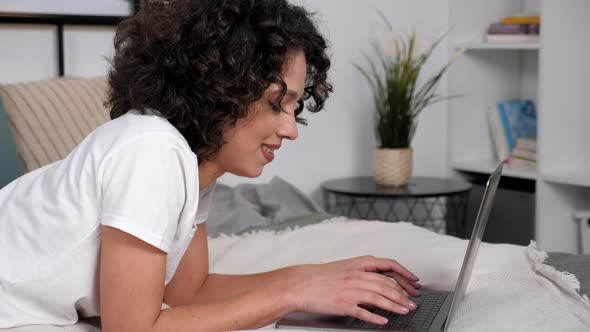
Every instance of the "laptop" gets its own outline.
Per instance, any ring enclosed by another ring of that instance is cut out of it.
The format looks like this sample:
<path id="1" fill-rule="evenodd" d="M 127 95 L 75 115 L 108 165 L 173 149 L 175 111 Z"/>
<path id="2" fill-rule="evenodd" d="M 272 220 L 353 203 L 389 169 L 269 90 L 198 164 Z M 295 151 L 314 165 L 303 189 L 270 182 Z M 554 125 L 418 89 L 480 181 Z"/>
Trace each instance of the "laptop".
<path id="1" fill-rule="evenodd" d="M 383 310 L 379 308 L 371 309 L 371 311 L 389 319 L 387 325 L 376 325 L 351 317 L 314 314 L 296 312 L 288 314 L 276 323 L 276 328 L 290 329 L 343 330 L 366 331 L 418 331 L 439 332 L 447 329 L 463 298 L 467 289 L 478 250 L 480 246 L 484 232 L 502 172 L 503 163 L 500 163 L 488 179 L 485 190 L 476 219 L 475 225 L 469 242 L 454 292 L 431 290 L 421 290 L 421 295 L 410 299 L 417 304 L 417 309 L 412 311 L 405 315 L 401 315 Z"/>

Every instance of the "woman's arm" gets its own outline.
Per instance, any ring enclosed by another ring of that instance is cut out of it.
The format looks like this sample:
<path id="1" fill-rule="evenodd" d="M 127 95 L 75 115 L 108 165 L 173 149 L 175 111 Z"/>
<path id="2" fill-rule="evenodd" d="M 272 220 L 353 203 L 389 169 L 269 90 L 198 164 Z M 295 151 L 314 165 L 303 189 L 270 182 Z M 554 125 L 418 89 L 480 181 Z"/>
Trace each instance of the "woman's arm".
<path id="1" fill-rule="evenodd" d="M 262 273 L 238 275 L 208 274 L 208 252 L 206 224 L 204 223 L 199 226 L 191 244 L 187 250 L 173 278 L 167 287 L 165 293 L 165 302 L 171 306 L 176 306 L 190 304 L 200 304 L 223 300 L 240 295 L 256 288 L 268 285 L 275 282 L 286 282 L 312 278 L 327 273 L 335 273 L 349 270 L 368 271 L 399 271 L 395 273 L 389 273 L 410 295 L 415 296 L 419 294 L 420 285 L 416 283 L 417 278 L 403 267 L 393 260 L 365 256 L 326 264 L 312 264 L 293 266 Z"/>
<path id="2" fill-rule="evenodd" d="M 102 234 L 100 279 L 100 298 L 102 327 L 105 332 L 114 331 L 174 331 L 225 330 L 254 328 L 266 325 L 295 309 L 295 301 L 286 284 L 273 284 L 215 303 L 180 306 L 164 310 L 160 310 L 164 292 L 166 254 L 158 249 L 122 231 L 103 225 Z"/>
<path id="3" fill-rule="evenodd" d="M 192 296 L 207 298 L 207 303 L 187 304 L 174 303 L 172 309 L 160 310 L 165 293 L 165 283 L 166 253 L 118 229 L 103 226 L 101 243 L 100 288 L 101 318 L 103 331 L 172 331 L 229 330 L 255 328 L 266 325 L 292 311 L 298 311 L 351 316 L 376 324 L 385 324 L 383 318 L 371 313 L 359 305 L 377 306 L 386 310 L 403 314 L 415 308 L 399 285 L 383 275 L 369 271 L 386 271 L 393 270 L 411 277 L 411 273 L 392 260 L 367 256 L 333 263 L 307 266 L 307 273 L 288 274 L 289 269 L 248 276 L 218 276 L 200 285 L 187 285 L 186 292 Z M 207 274 L 208 268 L 202 264 L 193 271 L 200 276 Z M 183 287 L 177 283 L 175 293 L 181 295 Z M 198 246 L 199 241 L 192 241 L 191 246 Z"/>
<path id="4" fill-rule="evenodd" d="M 416 281 L 419 279 L 393 260 L 364 256 L 341 261 L 334 262 L 327 264 L 312 264 L 292 266 L 262 273 L 242 275 L 209 274 L 202 285 L 193 298 L 191 303 L 204 303 L 221 300 L 242 294 L 253 289 L 281 281 L 286 282 L 290 280 L 294 281 L 304 279 L 308 279 L 328 273 L 335 273 L 349 271 L 382 272 L 393 277 L 402 288 L 411 296 L 416 296 L 420 294 L 418 289 L 422 286 Z"/>

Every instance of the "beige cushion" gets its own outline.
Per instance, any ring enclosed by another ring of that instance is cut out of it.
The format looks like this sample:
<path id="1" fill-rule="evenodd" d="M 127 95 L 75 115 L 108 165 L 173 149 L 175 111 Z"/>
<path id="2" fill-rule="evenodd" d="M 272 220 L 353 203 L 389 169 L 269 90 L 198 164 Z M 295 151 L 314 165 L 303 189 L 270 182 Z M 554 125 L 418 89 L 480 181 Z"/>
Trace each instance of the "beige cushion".
<path id="1" fill-rule="evenodd" d="M 0 85 L 0 94 L 18 152 L 27 172 L 64 158 L 70 152 L 93 130 L 101 124 L 109 120 L 108 110 L 103 106 L 107 84 L 105 76 L 96 78 L 64 78 L 26 83 Z"/>

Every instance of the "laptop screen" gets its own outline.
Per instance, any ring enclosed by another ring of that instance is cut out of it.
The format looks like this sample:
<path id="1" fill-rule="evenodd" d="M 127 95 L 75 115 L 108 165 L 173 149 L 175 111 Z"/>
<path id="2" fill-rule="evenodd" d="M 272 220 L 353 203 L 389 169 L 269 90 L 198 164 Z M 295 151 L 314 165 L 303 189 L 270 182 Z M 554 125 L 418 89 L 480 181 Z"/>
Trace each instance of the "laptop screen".
<path id="1" fill-rule="evenodd" d="M 459 304 L 463 298 L 467 289 L 476 258 L 477 253 L 480 246 L 487 222 L 501 175 L 503 165 L 502 161 L 490 176 L 487 182 L 486 187 L 478 213 L 476 219 L 475 225 L 473 230 L 455 289 L 449 312 L 446 320 L 445 329 L 449 326 L 453 315 L 457 309 Z"/>

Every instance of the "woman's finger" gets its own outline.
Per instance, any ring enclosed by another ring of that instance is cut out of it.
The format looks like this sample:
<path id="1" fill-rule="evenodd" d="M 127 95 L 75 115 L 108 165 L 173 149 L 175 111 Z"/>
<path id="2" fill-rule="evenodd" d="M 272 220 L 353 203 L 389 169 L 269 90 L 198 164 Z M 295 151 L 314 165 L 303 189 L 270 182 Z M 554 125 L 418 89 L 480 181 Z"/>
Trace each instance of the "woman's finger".
<path id="1" fill-rule="evenodd" d="M 369 273 L 363 275 L 363 279 L 369 281 L 378 282 L 382 282 L 392 286 L 397 291 L 405 293 L 406 296 L 420 296 L 419 288 L 422 286 L 419 283 L 410 281 L 398 274 L 394 272 L 384 272 L 379 274 L 375 273 Z"/>
<path id="2" fill-rule="evenodd" d="M 356 290 L 367 292 L 376 296 L 386 299 L 390 302 L 394 302 L 400 306 L 405 307 L 411 310 L 415 308 L 415 306 L 408 298 L 408 293 L 404 292 L 401 286 L 394 281 L 384 276 L 373 273 L 365 273 L 354 282 L 353 286 Z M 370 304 L 375 305 L 376 303 L 367 302 L 369 303 L 362 302 L 365 304 Z"/>
<path id="3" fill-rule="evenodd" d="M 394 278 L 389 276 L 385 273 L 384 273 L 363 272 L 363 273 L 359 275 L 360 279 L 368 281 L 376 282 L 380 282 L 391 286 L 398 290 L 400 292 L 403 290 L 401 286 Z"/>
<path id="4" fill-rule="evenodd" d="M 420 279 L 398 262 L 396 260 L 384 258 L 380 258 L 371 256 L 363 256 L 365 268 L 369 271 L 375 272 L 382 271 L 386 272 L 388 271 L 395 272 L 411 281 L 415 282 Z"/>
<path id="5" fill-rule="evenodd" d="M 380 316 L 369 311 L 359 306 L 352 306 L 343 313 L 348 316 L 356 318 L 373 324 L 380 325 L 384 325 L 388 322 L 387 318 Z"/>
<path id="6" fill-rule="evenodd" d="M 391 277 L 396 280 L 397 283 L 412 296 L 419 296 L 420 294 L 419 290 L 418 289 L 422 286 L 416 282 L 412 282 L 408 280 L 402 276 L 394 272 L 389 272 L 385 274 Z"/>
<path id="7" fill-rule="evenodd" d="M 416 309 L 416 305 L 412 302 L 406 299 L 406 306 L 397 301 L 402 300 L 403 296 L 399 296 L 397 300 L 395 301 L 390 300 L 390 299 L 376 293 L 370 292 L 365 292 L 359 291 L 357 297 L 359 305 L 360 304 L 370 305 L 375 306 L 384 310 L 396 313 L 403 315 L 407 314 L 411 310 Z"/>

